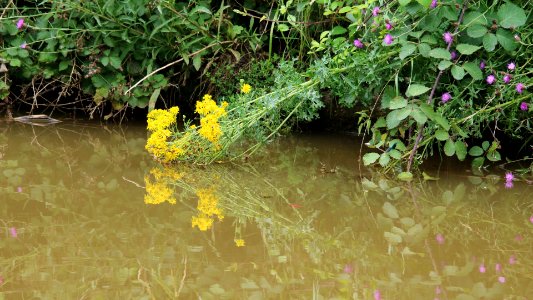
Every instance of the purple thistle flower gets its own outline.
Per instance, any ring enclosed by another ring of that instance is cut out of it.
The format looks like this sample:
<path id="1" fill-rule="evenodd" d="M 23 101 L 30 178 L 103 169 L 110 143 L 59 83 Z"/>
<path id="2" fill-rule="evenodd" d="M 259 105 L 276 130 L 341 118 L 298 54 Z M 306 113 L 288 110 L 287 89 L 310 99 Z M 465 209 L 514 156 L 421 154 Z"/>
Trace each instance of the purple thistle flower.
<path id="1" fill-rule="evenodd" d="M 457 52 L 456 51 L 452 51 L 450 52 L 451 56 L 451 60 L 455 60 L 457 57 Z"/>
<path id="2" fill-rule="evenodd" d="M 508 189 L 514 188 L 513 187 L 514 185 L 512 181 L 507 181 L 505 184 L 505 188 Z"/>
<path id="3" fill-rule="evenodd" d="M 349 274 L 353 273 L 353 269 L 352 265 L 348 264 L 344 266 L 343 272 L 347 274 Z"/>
<path id="4" fill-rule="evenodd" d="M 374 7 L 372 11 L 372 15 L 375 16 L 377 16 L 378 15 L 380 11 L 380 7 L 378 6 L 376 7 Z"/>
<path id="5" fill-rule="evenodd" d="M 484 60 L 481 61 L 479 66 L 481 70 L 484 70 L 486 66 L 486 64 Z"/>
<path id="6" fill-rule="evenodd" d="M 19 30 L 23 27 L 25 23 L 24 24 L 24 20 L 25 19 L 21 18 L 19 19 L 18 20 L 16 26 Z"/>
<path id="7" fill-rule="evenodd" d="M 354 42 L 354 46 L 361 49 L 362 47 L 363 49 L 364 45 L 361 41 L 360 39 L 355 39 Z"/>
<path id="8" fill-rule="evenodd" d="M 442 292 L 442 290 L 440 286 L 436 286 L 435 293 L 437 295 L 441 294 Z"/>
<path id="9" fill-rule="evenodd" d="M 393 27 L 393 25 L 387 22 L 386 22 L 385 26 L 387 30 L 391 30 Z"/>
<path id="10" fill-rule="evenodd" d="M 20 46 L 21 49 L 26 49 L 27 47 L 27 43 L 25 42 L 23 42 Z"/>
<path id="11" fill-rule="evenodd" d="M 505 74 L 505 76 L 503 78 L 504 83 L 507 84 L 510 82 L 511 78 L 512 77 L 508 74 Z"/>
<path id="12" fill-rule="evenodd" d="M 448 92 L 446 92 L 442 94 L 441 99 L 442 103 L 447 103 L 452 97 L 450 93 Z"/>
<path id="13" fill-rule="evenodd" d="M 500 283 L 505 283 L 506 280 L 504 276 L 500 276 L 499 275 L 498 280 Z"/>
<path id="14" fill-rule="evenodd" d="M 518 83 L 516 86 L 516 90 L 520 95 L 523 91 L 523 90 L 525 87 L 523 83 Z"/>
<path id="15" fill-rule="evenodd" d="M 507 66 L 508 70 L 512 71 L 513 69 L 514 71 L 516 66 L 514 62 L 510 62 Z"/>
<path id="16" fill-rule="evenodd" d="M 491 85 L 495 82 L 496 78 L 492 73 L 491 75 L 487 76 L 486 80 L 487 84 Z"/>
<path id="17" fill-rule="evenodd" d="M 529 220 L 533 225 L 533 214 L 529 219 Z"/>
<path id="18" fill-rule="evenodd" d="M 509 264 L 510 264 L 512 265 L 517 263 L 516 257 L 513 255 L 511 255 L 509 259 Z"/>
<path id="19" fill-rule="evenodd" d="M 436 0 L 432 0 L 431 5 L 430 3 L 430 8 L 434 9 L 435 8 L 437 7 L 438 3 L 438 1 Z"/>
<path id="20" fill-rule="evenodd" d="M 383 40 L 383 41 L 386 45 L 390 45 L 393 41 L 393 39 L 392 35 L 388 34 L 386 34 Z"/>
<path id="21" fill-rule="evenodd" d="M 18 236 L 17 231 L 15 227 L 11 227 L 10 229 L 10 233 L 13 238 L 16 238 Z"/>
<path id="22" fill-rule="evenodd" d="M 507 172 L 505 175 L 505 180 L 506 182 L 510 182 L 514 180 L 514 174 L 511 172 Z"/>
<path id="23" fill-rule="evenodd" d="M 521 102 L 520 106 L 520 110 L 524 111 L 528 111 L 529 107 L 528 108 L 528 103 L 526 102 Z"/>
<path id="24" fill-rule="evenodd" d="M 453 41 L 453 35 L 449 32 L 445 32 L 443 35 L 443 37 L 444 41 L 448 44 L 451 44 Z"/>
<path id="25" fill-rule="evenodd" d="M 20 193 L 22 192 L 22 187 L 18 186 L 20 187 L 17 187 L 17 192 Z"/>
<path id="26" fill-rule="evenodd" d="M 496 273 L 501 272 L 501 264 L 497 263 L 495 266 L 495 271 L 498 272 Z"/>

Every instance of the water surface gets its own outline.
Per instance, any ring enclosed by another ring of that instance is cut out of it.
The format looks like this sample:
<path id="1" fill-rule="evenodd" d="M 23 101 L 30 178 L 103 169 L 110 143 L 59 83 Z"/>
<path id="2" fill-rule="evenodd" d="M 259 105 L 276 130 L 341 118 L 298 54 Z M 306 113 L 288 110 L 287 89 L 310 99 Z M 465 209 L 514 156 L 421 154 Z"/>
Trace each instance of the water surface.
<path id="1" fill-rule="evenodd" d="M 425 171 L 441 180 L 436 181 L 398 182 L 367 169 L 358 170 L 357 160 L 359 142 L 349 136 L 322 134 L 287 137 L 273 143 L 255 156 L 244 161 L 203 166 L 180 165 L 167 168 L 154 163 L 144 149 L 147 131 L 141 126 L 125 127 L 62 123 L 48 127 L 34 127 L 22 124 L 2 125 L 0 132 L 0 177 L 1 221 L 0 297 L 7 299 L 404 299 L 530 299 L 533 292 L 533 213 L 532 188 L 524 178 L 517 178 L 512 189 L 504 188 L 503 171 L 475 175 L 452 162 Z"/>

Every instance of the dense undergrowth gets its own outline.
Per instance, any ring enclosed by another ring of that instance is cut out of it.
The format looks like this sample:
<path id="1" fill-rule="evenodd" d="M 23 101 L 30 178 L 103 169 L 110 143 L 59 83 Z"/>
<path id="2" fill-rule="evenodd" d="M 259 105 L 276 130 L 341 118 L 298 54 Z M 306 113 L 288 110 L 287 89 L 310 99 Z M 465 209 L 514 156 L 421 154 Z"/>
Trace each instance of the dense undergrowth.
<path id="1" fill-rule="evenodd" d="M 366 166 L 374 164 L 400 173 L 401 178 L 410 179 L 412 167 L 439 153 L 462 160 L 470 156 L 476 168 L 506 159 L 504 153 L 513 153 L 516 149 L 502 149 L 501 139 L 523 140 L 522 149 L 529 149 L 532 134 L 531 119 L 532 51 L 531 2 L 407 0 L 391 1 L 275 1 L 271 2 L 159 1 L 76 1 L 9 2 L 0 12 L 1 56 L 0 95 L 6 108 L 31 107 L 31 112 L 44 108 L 51 110 L 83 109 L 92 116 L 97 113 L 106 118 L 123 115 L 128 109 L 178 106 L 191 115 L 185 117 L 185 128 L 178 129 L 174 122 L 151 126 L 152 144 L 146 147 L 156 158 L 165 163 L 180 160 L 206 163 L 226 157 L 246 157 L 282 130 L 318 118 L 326 94 L 345 108 L 360 108 L 355 120 L 370 149 L 361 159 Z M 231 147 L 245 136 L 259 142 L 238 152 Z M 211 113 L 198 107 L 205 94 L 213 101 Z M 154 110 L 149 120 L 166 113 L 162 110 Z M 201 116 L 194 122 L 193 110 Z M 177 94 L 164 91 L 179 90 Z"/>

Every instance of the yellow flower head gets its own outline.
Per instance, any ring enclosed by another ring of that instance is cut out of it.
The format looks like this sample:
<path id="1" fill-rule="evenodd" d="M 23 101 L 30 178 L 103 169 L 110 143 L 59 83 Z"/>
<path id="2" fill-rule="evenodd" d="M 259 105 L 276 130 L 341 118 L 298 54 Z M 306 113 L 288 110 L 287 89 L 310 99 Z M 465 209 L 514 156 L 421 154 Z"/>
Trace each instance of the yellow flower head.
<path id="1" fill-rule="evenodd" d="M 241 247 L 245 246 L 245 241 L 242 239 L 235 239 L 234 241 L 237 247 Z"/>
<path id="2" fill-rule="evenodd" d="M 241 89 L 241 93 L 247 94 L 251 92 L 252 86 L 246 83 L 242 85 Z"/>

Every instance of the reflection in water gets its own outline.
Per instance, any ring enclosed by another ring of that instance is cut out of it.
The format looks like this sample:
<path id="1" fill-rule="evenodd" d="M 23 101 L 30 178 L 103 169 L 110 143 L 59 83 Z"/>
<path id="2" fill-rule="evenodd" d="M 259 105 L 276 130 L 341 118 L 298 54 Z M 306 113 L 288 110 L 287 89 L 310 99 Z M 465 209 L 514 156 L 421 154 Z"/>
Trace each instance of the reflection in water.
<path id="1" fill-rule="evenodd" d="M 91 299 L 305 299 L 528 299 L 533 292 L 533 203 L 526 196 L 532 192 L 523 175 L 514 175 L 512 188 L 505 189 L 505 173 L 475 174 L 452 169 L 445 172 L 425 171 L 442 180 L 403 183 L 369 172 L 360 179 L 354 159 L 356 143 L 350 137 L 320 136 L 287 138 L 268 146 L 260 155 L 240 164 L 219 164 L 201 167 L 178 165 L 170 168 L 155 165 L 144 151 L 146 133 L 142 127 L 127 129 L 69 125 L 65 122 L 54 127 L 38 128 L 17 124 L 0 130 L 0 196 L 2 200 L 0 226 L 4 233 L 0 243 L 3 253 L 0 259 L 0 298 Z"/>

